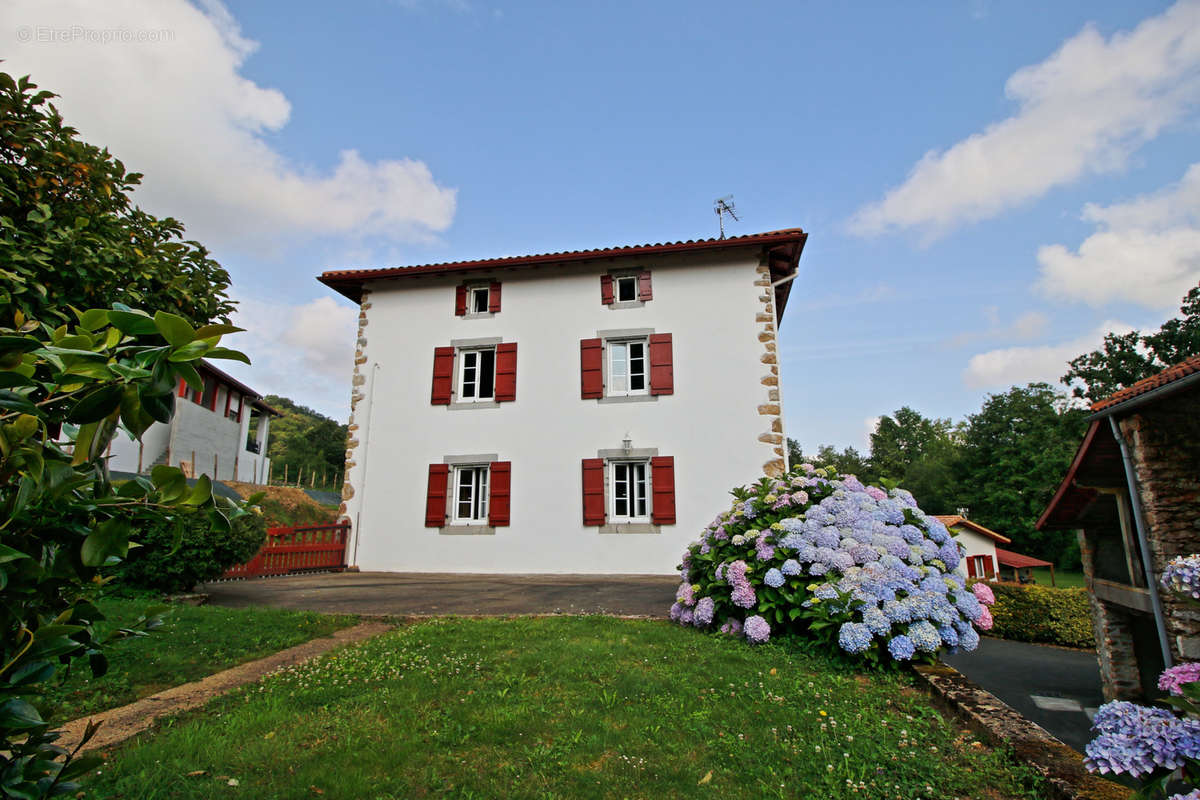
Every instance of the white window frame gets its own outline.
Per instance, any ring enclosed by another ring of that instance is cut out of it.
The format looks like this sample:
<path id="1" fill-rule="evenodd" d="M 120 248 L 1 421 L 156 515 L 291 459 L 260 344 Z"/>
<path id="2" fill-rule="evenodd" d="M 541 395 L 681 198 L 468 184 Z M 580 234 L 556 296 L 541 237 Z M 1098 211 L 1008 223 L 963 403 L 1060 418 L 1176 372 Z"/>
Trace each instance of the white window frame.
<path id="1" fill-rule="evenodd" d="M 652 494 L 650 460 L 646 459 L 610 460 L 607 464 L 609 473 L 608 494 L 609 517 L 613 524 L 646 523 L 650 521 L 652 514 Z M 624 483 L 628 488 L 626 492 L 626 514 L 618 513 L 618 485 Z M 639 467 L 641 471 L 641 480 L 634 479 L 634 472 Z M 639 499 L 644 513 L 636 514 Z M 623 481 L 619 476 L 621 469 L 626 473 Z M 640 496 L 637 490 L 640 485 Z"/>
<path id="2" fill-rule="evenodd" d="M 490 312 L 490 284 L 468 286 L 467 291 L 467 314 L 484 314 Z M 477 297 L 482 295 L 483 299 L 483 309 L 481 310 L 476 308 L 477 302 Z"/>
<path id="3" fill-rule="evenodd" d="M 639 283 L 639 274 L 617 274 L 613 276 L 614 290 L 614 301 L 618 303 L 628 303 L 640 300 Z M 621 298 L 621 288 L 622 284 L 632 284 L 632 296 L 628 298 Z"/>
<path id="4" fill-rule="evenodd" d="M 496 355 L 497 347 L 493 345 L 480 347 L 467 347 L 459 348 L 456 355 L 458 360 L 457 379 L 457 401 L 465 403 L 470 402 L 495 402 L 496 378 Z M 486 352 L 492 353 L 492 379 L 491 384 L 492 394 L 487 397 L 479 397 L 481 354 Z M 474 379 L 472 383 L 474 395 L 470 397 L 466 396 L 464 390 L 467 384 L 468 356 L 474 354 Z"/>
<path id="5" fill-rule="evenodd" d="M 649 337 L 613 338 L 605 341 L 607 374 L 606 375 L 606 396 L 631 396 L 648 395 L 650 390 L 649 345 Z M 632 389 L 632 366 L 631 345 L 641 344 L 642 389 Z M 615 367 L 618 350 L 624 353 L 624 375 L 620 376 L 624 382 L 624 388 L 618 388 L 618 375 Z"/>
<path id="6" fill-rule="evenodd" d="M 488 525 L 490 482 L 490 464 L 466 464 L 453 466 L 452 485 L 453 495 L 451 501 L 451 523 L 458 525 Z M 463 516 L 460 512 L 463 488 L 469 489 L 469 498 L 466 502 L 470 505 L 469 516 Z M 466 487 L 463 482 L 469 482 Z"/>

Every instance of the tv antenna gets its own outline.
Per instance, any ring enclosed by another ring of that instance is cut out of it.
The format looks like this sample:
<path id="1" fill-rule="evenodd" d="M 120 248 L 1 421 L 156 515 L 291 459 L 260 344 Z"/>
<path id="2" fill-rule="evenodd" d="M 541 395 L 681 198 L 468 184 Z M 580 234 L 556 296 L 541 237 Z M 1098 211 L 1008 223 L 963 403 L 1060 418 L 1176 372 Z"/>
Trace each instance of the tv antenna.
<path id="1" fill-rule="evenodd" d="M 735 212 L 735 208 L 732 194 L 727 196 L 714 200 L 714 211 L 717 215 L 719 219 L 720 237 L 722 239 L 726 238 L 724 228 L 724 217 L 727 213 L 734 221 L 740 221 Z"/>

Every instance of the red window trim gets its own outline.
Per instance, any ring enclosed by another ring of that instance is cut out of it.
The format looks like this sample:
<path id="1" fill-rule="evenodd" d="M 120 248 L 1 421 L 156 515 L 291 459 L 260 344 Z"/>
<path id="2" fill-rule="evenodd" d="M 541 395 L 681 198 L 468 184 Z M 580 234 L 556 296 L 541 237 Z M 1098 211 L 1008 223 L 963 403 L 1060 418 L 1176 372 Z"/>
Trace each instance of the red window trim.
<path id="1" fill-rule="evenodd" d="M 581 372 L 581 399 L 598 399 L 604 397 L 603 342 L 599 337 L 580 340 Z"/>
<path id="2" fill-rule="evenodd" d="M 510 525 L 511 506 L 511 461 L 490 462 L 489 472 L 488 525 L 495 527 L 506 526 Z"/>
<path id="3" fill-rule="evenodd" d="M 670 332 L 660 334 L 651 334 L 648 341 L 649 357 L 649 391 L 651 395 L 673 395 L 673 340 Z"/>
<path id="4" fill-rule="evenodd" d="M 655 456 L 650 459 L 651 472 L 652 496 L 651 521 L 656 524 L 676 524 L 676 491 L 674 461 L 673 456 Z"/>
<path id="5" fill-rule="evenodd" d="M 607 517 L 605 482 L 605 460 L 601 458 L 583 458 L 582 463 L 582 509 L 584 526 L 601 526 L 605 524 Z"/>
<path id="6" fill-rule="evenodd" d="M 609 305 L 613 304 L 614 300 L 614 294 L 613 277 L 610 273 L 601 274 L 601 294 L 602 304 Z"/>
<path id="7" fill-rule="evenodd" d="M 446 506 L 450 468 L 448 464 L 430 464 L 428 474 L 426 514 L 425 527 L 443 527 L 446 523 Z"/>

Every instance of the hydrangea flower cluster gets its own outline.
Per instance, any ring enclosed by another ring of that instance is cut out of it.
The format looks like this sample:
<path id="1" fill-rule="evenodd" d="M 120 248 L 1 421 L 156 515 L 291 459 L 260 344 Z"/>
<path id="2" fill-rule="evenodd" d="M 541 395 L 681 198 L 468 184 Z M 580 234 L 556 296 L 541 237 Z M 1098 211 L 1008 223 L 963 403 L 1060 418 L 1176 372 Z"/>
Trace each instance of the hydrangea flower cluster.
<path id="1" fill-rule="evenodd" d="M 1127 773 L 1135 777 L 1146 775 L 1160 769 L 1172 770 L 1184 765 L 1186 761 L 1200 758 L 1200 720 L 1177 717 L 1167 709 L 1147 707 L 1124 701 L 1116 701 L 1100 706 L 1092 725 L 1099 735 L 1087 744 L 1085 761 L 1091 770 L 1103 773 Z"/>
<path id="2" fill-rule="evenodd" d="M 1160 676 L 1157 683 L 1158 688 L 1175 696 L 1182 696 L 1182 685 L 1200 681 L 1200 663 L 1184 663 L 1167 669 Z"/>
<path id="3" fill-rule="evenodd" d="M 1164 588 L 1195 600 L 1200 600 L 1200 554 L 1194 554 L 1187 556 L 1180 556 L 1173 559 L 1169 562 L 1161 577 L 1161 583 Z"/>
<path id="4" fill-rule="evenodd" d="M 939 520 L 922 512 L 909 492 L 868 486 L 831 468 L 802 464 L 780 479 L 765 478 L 753 487 L 735 490 L 733 507 L 717 516 L 685 554 L 681 566 L 682 582 L 670 617 L 683 624 L 744 636 L 751 642 L 765 641 L 774 633 L 804 633 L 824 637 L 847 654 L 882 660 L 933 659 L 943 648 L 975 649 L 979 640 L 977 629 L 987 630 L 993 623 L 987 607 L 996 601 L 989 587 L 979 583 L 969 589 L 960 568 L 961 548 Z M 703 615 L 698 605 L 707 601 Z"/>

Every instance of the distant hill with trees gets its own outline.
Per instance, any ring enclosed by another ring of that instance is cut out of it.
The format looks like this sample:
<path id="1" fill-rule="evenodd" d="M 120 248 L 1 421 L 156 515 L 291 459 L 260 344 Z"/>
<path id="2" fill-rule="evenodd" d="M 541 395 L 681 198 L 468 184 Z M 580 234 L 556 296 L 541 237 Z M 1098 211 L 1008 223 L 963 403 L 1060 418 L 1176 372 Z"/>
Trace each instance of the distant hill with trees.
<path id="1" fill-rule="evenodd" d="M 266 395 L 264 400 L 283 415 L 271 420 L 268 447 L 273 483 L 283 483 L 286 474 L 287 483 L 294 484 L 299 480 L 303 485 L 336 490 L 340 488 L 344 465 L 348 430 L 346 425 L 286 398 L 276 395 Z"/>

